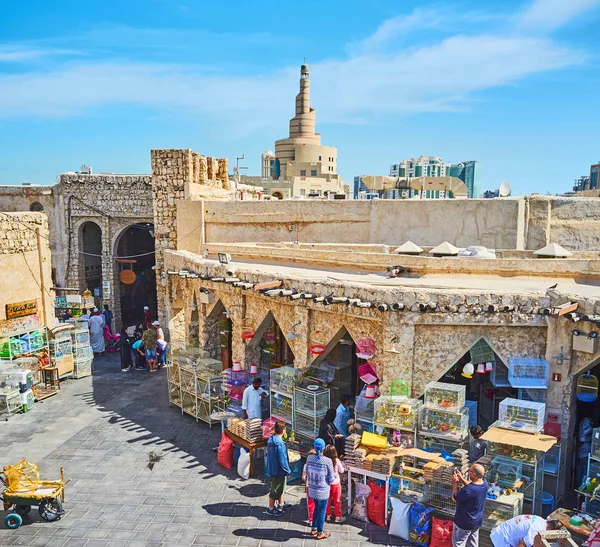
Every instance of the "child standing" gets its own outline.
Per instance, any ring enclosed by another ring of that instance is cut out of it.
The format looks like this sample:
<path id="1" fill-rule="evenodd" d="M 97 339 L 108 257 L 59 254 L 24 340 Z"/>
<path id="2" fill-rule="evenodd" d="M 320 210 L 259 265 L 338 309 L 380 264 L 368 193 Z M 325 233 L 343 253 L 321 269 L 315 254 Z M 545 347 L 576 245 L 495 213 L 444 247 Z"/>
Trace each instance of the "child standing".
<path id="1" fill-rule="evenodd" d="M 314 500 L 308 496 L 308 485 L 306 488 L 307 509 L 308 511 L 308 525 L 312 524 L 314 512 Z M 306 483 L 306 466 L 304 466 L 302 477 L 302 481 Z M 310 449 L 307 454 L 308 456 L 312 455 L 316 455 L 316 450 Z"/>
<path id="2" fill-rule="evenodd" d="M 343 474 L 346 470 L 344 465 L 339 458 L 335 446 L 329 444 L 324 450 L 323 455 L 331 459 L 333 464 L 334 474 L 334 480 L 330 485 L 330 496 L 327 503 L 326 516 L 331 517 L 331 506 L 334 505 L 335 523 L 341 523 L 345 522 L 346 518 L 342 516 L 342 492 L 340 474 Z"/>

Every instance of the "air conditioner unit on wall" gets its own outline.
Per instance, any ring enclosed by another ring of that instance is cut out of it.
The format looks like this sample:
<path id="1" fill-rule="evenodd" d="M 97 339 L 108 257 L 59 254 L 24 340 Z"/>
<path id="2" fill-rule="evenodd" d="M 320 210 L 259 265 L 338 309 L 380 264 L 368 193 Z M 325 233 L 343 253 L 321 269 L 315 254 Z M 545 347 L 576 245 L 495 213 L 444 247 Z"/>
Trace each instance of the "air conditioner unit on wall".
<path id="1" fill-rule="evenodd" d="M 575 351 L 579 351 L 592 354 L 596 353 L 598 345 L 597 342 L 598 338 L 595 337 L 593 338 L 588 337 L 586 334 L 582 334 L 578 336 L 573 335 L 573 342 L 572 349 Z"/>

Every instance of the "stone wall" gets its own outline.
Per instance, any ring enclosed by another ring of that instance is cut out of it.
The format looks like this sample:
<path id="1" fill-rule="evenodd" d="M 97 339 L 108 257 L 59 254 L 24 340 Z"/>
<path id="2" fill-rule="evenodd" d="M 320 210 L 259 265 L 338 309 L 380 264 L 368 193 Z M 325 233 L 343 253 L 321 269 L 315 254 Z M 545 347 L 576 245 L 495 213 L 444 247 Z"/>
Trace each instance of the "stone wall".
<path id="1" fill-rule="evenodd" d="M 51 257 L 49 243 L 48 219 L 45 213 L 0 213 L 0 278 L 0 320 L 6 320 L 6 304 L 32 300 L 37 300 L 40 320 L 41 324 L 54 324 L 54 294 L 49 290 L 52 286 L 51 271 Z"/>
<path id="2" fill-rule="evenodd" d="M 115 260 L 121 235 L 134 223 L 153 223 L 152 187 L 152 177 L 148 175 L 129 175 L 63 173 L 55 190 L 60 194 L 63 231 L 55 237 L 61 238 L 65 253 L 64 263 L 67 276 L 64 281 L 65 286 L 85 289 L 84 276 L 84 260 L 81 231 L 86 222 L 93 222 L 100 228 L 102 245 L 101 262 L 102 280 L 111 282 L 111 299 L 107 302 L 115 315 L 115 326 L 119 326 L 121 321 L 119 272 Z"/>
<path id="3" fill-rule="evenodd" d="M 525 249 L 536 250 L 553 241 L 572 251 L 597 251 L 600 246 L 600 198 L 566 198 L 532 196 L 524 198 L 453 200 L 416 200 L 332 201 L 312 200 L 224 203 L 213 201 L 204 204 L 206 242 L 223 243 L 254 242 L 267 243 L 289 242 L 379 244 L 397 246 L 409 240 L 421 246 L 434 246 L 446 240 L 458 247 L 477 245 L 498 249 Z M 196 218 L 200 215 L 201 204 L 189 204 L 189 208 L 197 208 Z"/>

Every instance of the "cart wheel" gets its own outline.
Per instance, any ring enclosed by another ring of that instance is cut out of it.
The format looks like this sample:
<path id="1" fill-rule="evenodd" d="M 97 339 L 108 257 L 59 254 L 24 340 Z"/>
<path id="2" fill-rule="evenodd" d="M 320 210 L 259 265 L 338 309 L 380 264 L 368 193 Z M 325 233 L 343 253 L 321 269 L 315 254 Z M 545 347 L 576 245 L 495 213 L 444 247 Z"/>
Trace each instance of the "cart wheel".
<path id="1" fill-rule="evenodd" d="M 9 529 L 15 529 L 19 528 L 22 523 L 22 519 L 20 515 L 16 513 L 9 513 L 5 518 L 4 522 L 5 522 L 6 527 Z"/>
<path id="2" fill-rule="evenodd" d="M 64 513 L 62 505 L 57 499 L 53 498 L 46 498 L 40 502 L 38 510 L 40 517 L 49 522 L 55 521 L 59 519 Z"/>
<path id="3" fill-rule="evenodd" d="M 14 511 L 22 517 L 26 516 L 31 510 L 31 506 L 29 505 L 16 505 Z"/>

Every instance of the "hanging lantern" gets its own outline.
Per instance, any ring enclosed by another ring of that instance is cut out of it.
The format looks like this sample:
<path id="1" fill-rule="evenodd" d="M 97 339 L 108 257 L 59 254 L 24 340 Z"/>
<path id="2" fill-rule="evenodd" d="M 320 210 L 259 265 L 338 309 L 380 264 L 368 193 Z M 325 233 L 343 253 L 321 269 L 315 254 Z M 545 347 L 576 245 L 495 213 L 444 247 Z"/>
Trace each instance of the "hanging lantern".
<path id="1" fill-rule="evenodd" d="M 368 385 L 364 396 L 365 399 L 373 399 L 377 398 L 375 387 L 374 385 Z"/>
<path id="2" fill-rule="evenodd" d="M 254 375 L 258 374 L 258 367 L 255 363 L 251 363 L 250 368 L 250 374 Z"/>
<path id="3" fill-rule="evenodd" d="M 474 371 L 474 367 L 473 363 L 469 362 L 463 368 L 461 375 L 466 378 L 472 378 Z"/>
<path id="4" fill-rule="evenodd" d="M 313 331 L 309 338 L 309 349 L 312 355 L 320 355 L 324 353 L 326 348 L 322 338 L 319 336 L 321 335 L 320 331 Z"/>
<path id="5" fill-rule="evenodd" d="M 484 363 L 479 363 L 477 366 L 476 373 L 479 374 L 485 374 L 485 367 Z"/>
<path id="6" fill-rule="evenodd" d="M 232 372 L 234 372 L 238 373 L 243 371 L 243 369 L 241 363 L 242 362 L 236 361 L 233 362 Z"/>
<path id="7" fill-rule="evenodd" d="M 248 318 L 244 318 L 241 323 L 242 333 L 242 337 L 244 341 L 249 342 L 255 336 L 256 332 L 255 326 L 253 321 Z"/>
<path id="8" fill-rule="evenodd" d="M 493 364 L 490 360 L 489 362 L 486 362 L 485 367 L 485 372 L 487 373 L 491 373 L 493 370 Z"/>

